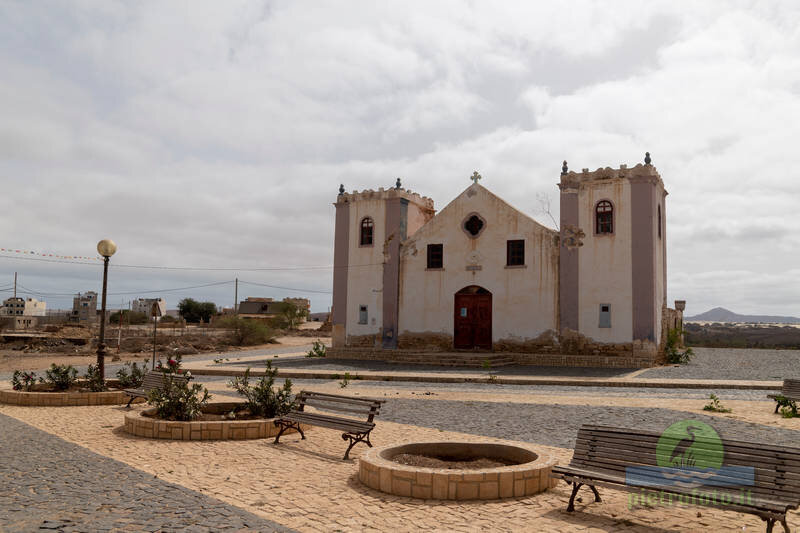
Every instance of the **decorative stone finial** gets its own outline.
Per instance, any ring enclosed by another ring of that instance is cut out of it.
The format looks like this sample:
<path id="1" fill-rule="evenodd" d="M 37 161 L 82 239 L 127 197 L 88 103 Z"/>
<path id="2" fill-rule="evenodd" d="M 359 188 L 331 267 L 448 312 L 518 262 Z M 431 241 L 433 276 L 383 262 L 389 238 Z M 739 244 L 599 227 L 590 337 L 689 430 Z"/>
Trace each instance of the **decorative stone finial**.
<path id="1" fill-rule="evenodd" d="M 345 189 L 343 184 L 340 184 L 339 190 L 339 194 L 341 195 L 345 193 Z"/>
<path id="2" fill-rule="evenodd" d="M 644 161 L 646 165 L 650 165 L 651 164 L 651 160 L 650 153 L 648 152 L 646 152 Z"/>
<path id="3" fill-rule="evenodd" d="M 562 175 L 566 175 L 568 172 L 568 165 L 566 160 L 564 160 L 562 166 L 561 173 Z"/>
<path id="4" fill-rule="evenodd" d="M 482 179 L 482 176 L 476 171 L 474 171 L 472 176 L 469 178 L 475 183 L 473 184 L 477 184 L 478 182 L 478 180 Z"/>
<path id="5" fill-rule="evenodd" d="M 401 187 L 401 179 L 398 177 L 396 180 L 395 189 L 400 189 Z"/>

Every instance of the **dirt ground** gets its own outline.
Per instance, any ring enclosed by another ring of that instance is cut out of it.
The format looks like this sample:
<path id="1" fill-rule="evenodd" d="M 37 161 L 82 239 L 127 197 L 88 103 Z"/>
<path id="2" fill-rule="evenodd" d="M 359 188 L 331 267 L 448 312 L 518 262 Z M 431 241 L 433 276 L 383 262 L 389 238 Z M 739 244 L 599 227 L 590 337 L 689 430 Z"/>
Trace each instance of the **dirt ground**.
<path id="1" fill-rule="evenodd" d="M 38 371 L 49 368 L 51 364 L 87 365 L 96 362 L 96 355 L 89 346 L 74 346 L 80 351 L 76 353 L 61 353 L 45 351 L 25 354 L 22 350 L 0 349 L 0 374 L 11 373 L 15 370 Z M 318 338 L 291 336 L 283 336 L 276 339 L 277 343 L 243 347 L 226 347 L 224 351 L 242 351 L 263 350 L 273 348 L 301 346 L 309 345 Z M 131 353 L 123 351 L 119 356 L 121 362 L 136 361 L 148 361 L 152 356 L 152 351 L 146 350 L 138 353 Z M 181 355 L 186 363 L 194 358 L 206 358 L 217 351 L 215 346 L 210 346 L 207 351 L 200 351 L 196 354 L 189 354 Z M 118 355 L 115 347 L 110 347 L 105 361 L 111 362 L 114 357 Z M 329 344 L 331 337 L 319 336 L 320 340 Z M 164 352 L 159 352 L 162 356 Z"/>

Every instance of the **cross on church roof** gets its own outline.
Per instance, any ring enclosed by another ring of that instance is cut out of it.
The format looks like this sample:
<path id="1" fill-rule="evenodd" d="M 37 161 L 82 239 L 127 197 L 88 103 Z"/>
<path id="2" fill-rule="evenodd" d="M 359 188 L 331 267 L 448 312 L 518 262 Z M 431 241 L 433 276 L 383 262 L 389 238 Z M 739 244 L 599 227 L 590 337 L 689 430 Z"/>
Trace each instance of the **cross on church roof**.
<path id="1" fill-rule="evenodd" d="M 474 171 L 472 176 L 470 178 L 476 185 L 478 182 L 478 180 L 482 179 L 482 176 L 476 171 Z"/>

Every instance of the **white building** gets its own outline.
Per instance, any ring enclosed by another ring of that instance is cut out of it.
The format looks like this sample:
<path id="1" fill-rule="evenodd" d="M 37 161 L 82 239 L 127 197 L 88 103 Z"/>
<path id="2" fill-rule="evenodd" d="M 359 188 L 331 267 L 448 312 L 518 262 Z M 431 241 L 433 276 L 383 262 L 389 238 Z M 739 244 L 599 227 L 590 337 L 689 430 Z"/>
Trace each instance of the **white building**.
<path id="1" fill-rule="evenodd" d="M 11 297 L 3 301 L 3 305 L 0 309 L 0 315 L 8 316 L 12 315 L 19 316 L 46 316 L 46 302 L 37 300 L 34 298 Z"/>
<path id="2" fill-rule="evenodd" d="M 336 206 L 333 305 L 333 355 L 391 356 L 391 350 L 451 351 L 456 350 L 488 350 L 539 355 L 530 362 L 600 366 L 647 366 L 655 363 L 663 352 L 667 329 L 678 326 L 681 312 L 666 308 L 666 227 L 664 221 L 666 192 L 660 176 L 647 157 L 644 165 L 575 173 L 563 168 L 559 185 L 561 199 L 560 232 L 543 226 L 478 183 L 479 177 L 436 215 L 432 200 L 399 187 L 347 193 L 341 187 Z"/>
<path id="3" fill-rule="evenodd" d="M 152 307 L 154 303 L 160 304 L 159 305 L 163 315 L 166 311 L 166 301 L 162 298 L 140 298 L 133 301 L 131 305 L 131 311 L 146 314 L 149 318 L 151 315 Z"/>

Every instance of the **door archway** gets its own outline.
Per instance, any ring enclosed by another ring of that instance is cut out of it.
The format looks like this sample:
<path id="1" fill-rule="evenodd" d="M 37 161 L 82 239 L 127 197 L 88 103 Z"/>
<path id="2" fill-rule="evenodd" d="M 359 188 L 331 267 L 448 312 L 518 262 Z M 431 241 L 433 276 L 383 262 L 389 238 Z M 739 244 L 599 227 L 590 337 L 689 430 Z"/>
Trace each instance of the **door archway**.
<path id="1" fill-rule="evenodd" d="M 477 349 L 490 350 L 492 346 L 492 294 L 485 288 L 471 284 L 454 294 L 454 348 L 468 350 Z"/>

